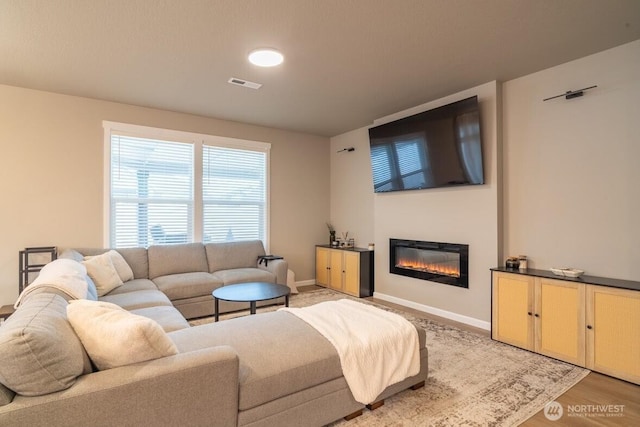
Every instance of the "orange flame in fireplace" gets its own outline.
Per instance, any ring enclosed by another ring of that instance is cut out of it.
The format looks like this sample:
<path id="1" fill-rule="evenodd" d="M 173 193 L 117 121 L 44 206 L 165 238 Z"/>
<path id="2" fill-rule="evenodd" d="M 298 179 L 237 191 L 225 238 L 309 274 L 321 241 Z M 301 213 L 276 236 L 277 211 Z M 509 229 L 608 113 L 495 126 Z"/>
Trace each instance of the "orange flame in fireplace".
<path id="1" fill-rule="evenodd" d="M 415 270 L 425 272 L 449 276 L 459 278 L 460 274 L 459 268 L 442 264 L 432 263 L 426 263 L 413 260 L 406 260 L 400 259 L 395 267 Z"/>

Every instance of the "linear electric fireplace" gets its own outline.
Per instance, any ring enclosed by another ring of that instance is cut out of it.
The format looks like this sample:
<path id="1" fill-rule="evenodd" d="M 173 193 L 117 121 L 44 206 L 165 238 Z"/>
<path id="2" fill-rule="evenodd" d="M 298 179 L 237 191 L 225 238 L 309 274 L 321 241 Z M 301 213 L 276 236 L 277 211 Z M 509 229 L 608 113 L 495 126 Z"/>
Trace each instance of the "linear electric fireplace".
<path id="1" fill-rule="evenodd" d="M 393 239 L 390 239 L 390 273 L 461 287 L 468 288 L 468 245 L 434 242 Z"/>

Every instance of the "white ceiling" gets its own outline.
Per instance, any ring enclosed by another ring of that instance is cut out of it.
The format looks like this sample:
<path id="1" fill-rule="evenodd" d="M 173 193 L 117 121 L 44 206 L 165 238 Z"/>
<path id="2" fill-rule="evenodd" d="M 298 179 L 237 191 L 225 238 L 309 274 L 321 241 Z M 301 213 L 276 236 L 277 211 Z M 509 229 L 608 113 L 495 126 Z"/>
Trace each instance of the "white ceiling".
<path id="1" fill-rule="evenodd" d="M 0 83 L 244 122 L 328 136 L 332 136 L 370 124 L 375 119 L 492 80 L 505 81 L 629 42 L 640 38 L 640 0 L 207 0 L 0 0 Z M 285 55 L 284 65 L 266 70 L 247 63 L 246 56 L 251 49 L 267 46 L 280 49 Z M 264 84 L 258 91 L 227 84 L 230 76 Z"/>

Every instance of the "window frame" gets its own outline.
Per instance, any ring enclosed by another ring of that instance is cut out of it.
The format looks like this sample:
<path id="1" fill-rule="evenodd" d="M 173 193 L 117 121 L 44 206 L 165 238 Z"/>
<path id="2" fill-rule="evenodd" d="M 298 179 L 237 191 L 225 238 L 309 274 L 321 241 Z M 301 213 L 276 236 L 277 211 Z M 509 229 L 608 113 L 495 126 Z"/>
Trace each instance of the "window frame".
<path id="1" fill-rule="evenodd" d="M 225 148 L 255 151 L 265 153 L 265 225 L 263 245 L 269 254 L 270 236 L 270 143 L 182 131 L 109 121 L 103 121 L 104 138 L 103 145 L 103 247 L 111 247 L 110 235 L 111 227 L 111 138 L 113 134 L 118 135 L 163 140 L 180 143 L 192 144 L 194 152 L 193 161 L 194 178 L 193 195 L 193 242 L 203 242 L 204 211 L 203 192 L 203 146 L 206 145 Z"/>

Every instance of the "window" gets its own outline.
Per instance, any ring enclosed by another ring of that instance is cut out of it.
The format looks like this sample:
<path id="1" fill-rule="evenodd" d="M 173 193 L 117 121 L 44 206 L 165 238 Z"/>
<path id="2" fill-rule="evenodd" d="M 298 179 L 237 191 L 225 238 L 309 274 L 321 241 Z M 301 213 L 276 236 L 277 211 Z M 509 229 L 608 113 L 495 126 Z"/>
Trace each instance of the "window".
<path id="1" fill-rule="evenodd" d="M 106 183 L 105 198 L 105 244 L 111 247 L 146 247 L 156 244 L 174 244 L 198 241 L 213 242 L 260 239 L 268 249 L 268 165 L 270 144 L 116 123 L 104 122 L 105 134 Z"/>
<path id="2" fill-rule="evenodd" d="M 204 242 L 219 242 L 224 241 L 258 239 L 264 241 L 266 193 L 265 184 L 265 164 L 266 158 L 265 153 L 209 146 L 203 146 L 203 212 Z"/>
<path id="3" fill-rule="evenodd" d="M 193 240 L 193 175 L 193 144 L 172 142 L 159 140 L 112 134 L 111 139 L 110 247 L 146 247 L 152 244 L 185 243 Z"/>

